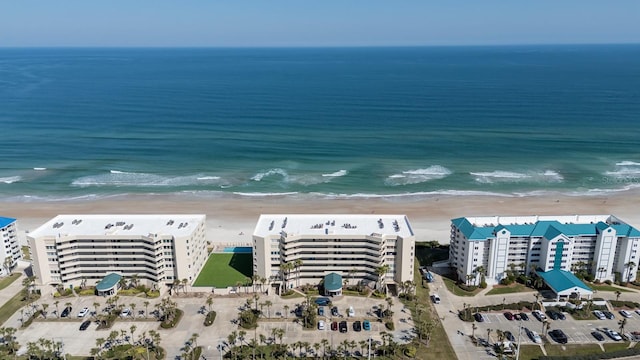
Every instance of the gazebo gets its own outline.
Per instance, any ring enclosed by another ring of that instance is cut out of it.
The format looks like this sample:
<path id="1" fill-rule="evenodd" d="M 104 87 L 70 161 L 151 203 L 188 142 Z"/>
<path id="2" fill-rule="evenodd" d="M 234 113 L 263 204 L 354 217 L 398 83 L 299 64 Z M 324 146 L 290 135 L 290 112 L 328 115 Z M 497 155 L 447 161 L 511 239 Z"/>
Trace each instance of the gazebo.
<path id="1" fill-rule="evenodd" d="M 97 295 L 102 296 L 114 295 L 119 288 L 119 284 L 122 277 L 121 275 L 114 273 L 110 273 L 105 276 L 96 286 Z"/>
<path id="2" fill-rule="evenodd" d="M 324 296 L 338 296 L 342 295 L 342 276 L 337 273 L 333 272 L 328 274 L 324 276 Z"/>

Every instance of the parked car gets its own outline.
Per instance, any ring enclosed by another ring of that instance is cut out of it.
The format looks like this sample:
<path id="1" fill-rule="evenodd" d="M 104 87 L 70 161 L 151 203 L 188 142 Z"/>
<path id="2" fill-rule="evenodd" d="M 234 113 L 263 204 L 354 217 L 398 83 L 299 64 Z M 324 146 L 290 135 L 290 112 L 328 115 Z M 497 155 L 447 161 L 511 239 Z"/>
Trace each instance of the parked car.
<path id="1" fill-rule="evenodd" d="M 622 338 L 618 332 L 607 328 L 603 328 L 602 331 L 613 340 L 616 341 L 622 341 Z"/>
<path id="2" fill-rule="evenodd" d="M 504 312 L 504 314 L 505 318 L 506 318 L 511 321 L 512 320 L 514 320 L 514 316 L 513 313 L 506 311 L 508 312 Z"/>
<path id="3" fill-rule="evenodd" d="M 521 315 L 519 313 L 515 313 L 514 315 L 513 313 L 514 319 L 514 320 L 519 321 L 521 320 Z"/>
<path id="4" fill-rule="evenodd" d="M 594 310 L 593 313 L 596 318 L 600 320 L 605 320 L 606 318 L 606 317 L 602 311 L 598 310 Z"/>
<path id="5" fill-rule="evenodd" d="M 82 323 L 79 328 L 80 331 L 84 331 L 90 326 L 91 322 L 92 321 L 87 320 L 83 322 Z"/>
<path id="6" fill-rule="evenodd" d="M 70 315 L 72 311 L 72 307 L 69 306 L 64 308 L 60 316 L 64 318 Z"/>
<path id="7" fill-rule="evenodd" d="M 363 323 L 363 328 L 365 331 L 369 331 L 371 330 L 371 326 L 369 320 L 364 320 Z"/>
<path id="8" fill-rule="evenodd" d="M 508 341 L 515 342 L 516 340 L 513 334 L 509 331 L 505 331 L 504 334 L 505 337 Z"/>
<path id="9" fill-rule="evenodd" d="M 432 302 L 435 304 L 440 304 L 441 299 L 440 298 L 438 294 L 432 294 L 431 297 Z"/>
<path id="10" fill-rule="evenodd" d="M 527 314 L 522 312 L 522 313 L 519 314 L 521 318 L 521 320 L 525 321 L 529 321 L 529 316 Z"/>
<path id="11" fill-rule="evenodd" d="M 86 316 L 89 312 L 89 308 L 88 307 L 84 307 L 78 314 L 77 317 L 82 318 Z"/>
<path id="12" fill-rule="evenodd" d="M 318 330 L 325 330 L 325 322 L 323 320 L 319 320 L 318 323 Z"/>
<path id="13" fill-rule="evenodd" d="M 120 317 L 127 317 L 131 315 L 131 310 L 128 308 L 126 308 L 122 310 L 120 314 Z"/>
<path id="14" fill-rule="evenodd" d="M 525 332 L 530 339 L 535 343 L 542 343 L 542 342 L 541 338 L 537 332 L 530 330 L 527 328 L 525 328 Z"/>
<path id="15" fill-rule="evenodd" d="M 327 306 L 331 301 L 329 298 L 325 297 L 320 297 L 315 299 L 315 303 L 320 306 Z"/>
<path id="16" fill-rule="evenodd" d="M 596 340 L 600 341 L 604 341 L 604 337 L 601 333 L 597 331 L 592 331 L 591 334 Z"/>
<path id="17" fill-rule="evenodd" d="M 484 318 L 482 314 L 480 313 L 476 313 L 473 315 L 475 320 L 479 322 L 484 322 Z"/>
<path id="18" fill-rule="evenodd" d="M 342 333 L 346 333 L 348 330 L 347 322 L 345 321 L 341 321 L 339 324 L 339 331 Z"/>
<path id="19" fill-rule="evenodd" d="M 356 321 L 353 323 L 353 327 L 354 331 L 359 332 L 360 332 L 362 328 L 361 323 L 360 321 Z"/>
<path id="20" fill-rule="evenodd" d="M 563 331 L 559 329 L 554 329 L 556 330 L 551 330 L 549 333 L 550 337 L 555 341 L 561 344 L 565 344 L 569 341 L 566 335 Z"/>
<path id="21" fill-rule="evenodd" d="M 549 318 L 553 320 L 558 320 L 559 318 L 558 312 L 553 310 L 548 310 L 546 313 Z"/>
<path id="22" fill-rule="evenodd" d="M 331 308 L 331 315 L 334 316 L 339 316 L 339 312 L 337 307 L 335 306 Z"/>
<path id="23" fill-rule="evenodd" d="M 532 313 L 533 316 L 538 320 L 542 322 L 547 319 L 546 315 L 539 310 L 534 310 Z"/>
<path id="24" fill-rule="evenodd" d="M 640 309 L 636 309 L 634 312 L 639 315 L 640 315 Z"/>
<path id="25" fill-rule="evenodd" d="M 626 310 L 622 310 L 618 312 L 625 318 L 632 318 L 632 316 L 631 312 L 630 312 Z"/>
<path id="26" fill-rule="evenodd" d="M 353 307 L 351 306 L 349 306 L 347 313 L 348 317 L 354 317 L 355 315 L 355 311 Z"/>
<path id="27" fill-rule="evenodd" d="M 603 313 L 607 319 L 615 319 L 615 316 L 612 312 L 608 311 L 603 311 Z"/>
<path id="28" fill-rule="evenodd" d="M 320 316 L 324 316 L 325 312 L 324 314 L 324 308 L 325 307 L 321 306 L 319 307 L 318 308 L 318 315 Z"/>
<path id="29" fill-rule="evenodd" d="M 331 330 L 333 331 L 337 331 L 338 329 L 338 323 L 335 321 L 334 320 L 331 324 Z"/>

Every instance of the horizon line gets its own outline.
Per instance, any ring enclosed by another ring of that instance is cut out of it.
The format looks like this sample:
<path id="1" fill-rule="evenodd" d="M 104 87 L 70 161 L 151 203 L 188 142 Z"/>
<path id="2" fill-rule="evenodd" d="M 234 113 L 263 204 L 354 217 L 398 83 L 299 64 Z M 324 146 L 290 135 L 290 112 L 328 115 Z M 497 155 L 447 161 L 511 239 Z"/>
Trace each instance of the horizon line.
<path id="1" fill-rule="evenodd" d="M 619 42 L 605 43 L 599 42 L 589 43 L 528 43 L 482 44 L 427 44 L 405 45 L 227 45 L 223 46 L 213 45 L 45 45 L 23 46 L 6 46 L 0 45 L 0 49 L 319 49 L 364 48 L 443 48 L 502 47 L 544 46 L 617 46 L 640 45 L 640 42 Z"/>

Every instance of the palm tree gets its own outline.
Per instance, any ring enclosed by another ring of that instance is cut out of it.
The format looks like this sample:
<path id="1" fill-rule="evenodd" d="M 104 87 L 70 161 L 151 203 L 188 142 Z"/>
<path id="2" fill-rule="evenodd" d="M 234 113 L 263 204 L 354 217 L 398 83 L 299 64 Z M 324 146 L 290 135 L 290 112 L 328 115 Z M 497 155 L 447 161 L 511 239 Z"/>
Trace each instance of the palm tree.
<path id="1" fill-rule="evenodd" d="M 387 264 L 377 267 L 375 271 L 378 277 L 379 288 L 384 286 L 384 277 L 389 270 L 390 268 L 391 267 Z M 386 291 L 382 291 L 385 292 L 386 294 Z"/>
<path id="2" fill-rule="evenodd" d="M 539 300 L 541 296 L 541 294 L 536 292 L 536 293 L 533 294 L 536 300 L 532 307 L 532 310 L 535 310 L 535 305 L 539 304 Z"/>
<path id="3" fill-rule="evenodd" d="M 636 263 L 632 261 L 629 262 L 625 264 L 624 265 L 628 272 L 627 273 L 627 282 L 630 282 L 631 280 L 632 272 L 636 266 Z"/>
<path id="4" fill-rule="evenodd" d="M 599 276 L 598 275 L 598 279 L 600 279 L 604 276 L 601 274 L 606 272 L 606 268 L 605 267 L 601 267 L 597 269 Z"/>
<path id="5" fill-rule="evenodd" d="M 147 318 L 148 314 L 148 307 L 150 304 L 150 302 L 148 301 L 146 301 L 143 303 L 145 307 L 145 318 Z"/>
<path id="6" fill-rule="evenodd" d="M 619 299 L 622 294 L 619 290 L 616 290 L 615 293 L 616 297 L 616 301 L 619 301 Z"/>
<path id="7" fill-rule="evenodd" d="M 213 303 L 213 299 L 211 295 L 209 295 L 206 300 L 206 304 L 208 307 L 208 311 L 211 312 L 211 308 Z"/>
<path id="8" fill-rule="evenodd" d="M 263 277 L 262 276 L 259 280 L 261 285 L 260 286 L 261 293 L 263 290 L 263 288 L 266 282 L 267 282 L 267 278 Z"/>
<path id="9" fill-rule="evenodd" d="M 187 293 L 186 288 L 187 290 L 188 280 L 185 278 L 181 280 L 181 285 L 183 289 L 183 292 L 186 294 Z"/>
<path id="10" fill-rule="evenodd" d="M 494 329 L 488 328 L 487 331 L 487 341 L 490 342 L 490 337 L 493 330 Z"/>
<path id="11" fill-rule="evenodd" d="M 56 308 L 56 314 L 58 318 L 60 317 L 59 308 L 59 302 L 57 299 L 54 303 L 54 305 Z"/>
<path id="12" fill-rule="evenodd" d="M 99 315 L 98 314 L 98 308 L 100 305 L 100 303 L 99 302 L 95 302 L 92 304 L 94 307 L 95 316 Z"/>
<path id="13" fill-rule="evenodd" d="M 255 293 L 256 291 L 256 286 L 260 278 L 261 277 L 257 274 L 253 274 L 251 279 L 252 279 L 253 292 Z"/>
<path id="14" fill-rule="evenodd" d="M 477 325 L 474 323 L 472 323 L 472 338 L 475 338 L 475 330 L 477 330 Z"/>
<path id="15" fill-rule="evenodd" d="M 618 322 L 620 333 L 620 334 L 624 334 L 625 326 L 627 322 L 627 318 L 623 318 Z"/>
<path id="16" fill-rule="evenodd" d="M 267 306 L 268 312 L 268 318 L 270 318 L 270 307 L 274 304 L 269 300 L 268 300 L 263 303 Z"/>
<path id="17" fill-rule="evenodd" d="M 285 319 L 289 318 L 288 317 L 289 309 L 290 309 L 289 305 L 284 305 L 284 311 Z"/>
<path id="18" fill-rule="evenodd" d="M 295 269 L 296 269 L 297 274 L 296 277 L 297 283 L 297 287 L 301 286 L 300 285 L 300 269 L 303 264 L 303 261 L 300 259 L 296 259 L 293 264 Z"/>
<path id="19" fill-rule="evenodd" d="M 134 338 L 134 334 L 137 328 L 136 325 L 131 325 L 130 328 L 131 338 L 132 342 Z"/>
<path id="20" fill-rule="evenodd" d="M 322 338 L 321 343 L 323 350 L 323 358 L 326 357 L 326 349 L 329 345 L 329 340 L 325 339 L 323 339 Z"/>

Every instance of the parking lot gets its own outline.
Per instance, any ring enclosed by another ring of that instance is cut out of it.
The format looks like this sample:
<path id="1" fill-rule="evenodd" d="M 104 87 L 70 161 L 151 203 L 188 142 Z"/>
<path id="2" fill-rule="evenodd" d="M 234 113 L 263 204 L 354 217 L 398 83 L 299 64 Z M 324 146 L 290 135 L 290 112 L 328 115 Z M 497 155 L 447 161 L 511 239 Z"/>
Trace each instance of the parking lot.
<path id="1" fill-rule="evenodd" d="M 542 322 L 538 320 L 529 313 L 525 312 L 529 317 L 529 321 L 524 321 L 508 320 L 505 316 L 503 312 L 493 312 L 489 313 L 482 313 L 485 322 L 475 322 L 477 327 L 476 336 L 487 339 L 487 329 L 492 329 L 491 337 L 491 341 L 497 341 L 496 330 L 509 331 L 515 336 L 517 341 L 520 324 L 523 328 L 520 338 L 521 343 L 526 344 L 533 344 L 534 343 L 525 333 L 524 328 L 527 328 L 542 335 L 544 331 Z M 591 331 L 598 331 L 598 329 L 607 328 L 619 331 L 619 326 L 618 321 L 622 319 L 621 314 L 615 313 L 616 319 L 594 320 L 576 320 L 566 313 L 566 320 L 555 320 L 547 319 L 550 323 L 549 330 L 560 329 L 568 336 L 568 343 L 596 343 L 600 342 L 591 335 Z M 634 313 L 631 318 L 628 318 L 625 327 L 625 332 L 640 331 L 640 317 Z M 605 338 L 604 342 L 616 342 L 603 334 Z"/>

